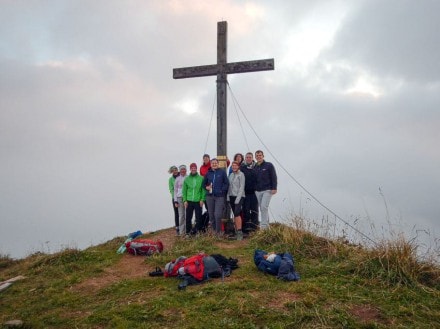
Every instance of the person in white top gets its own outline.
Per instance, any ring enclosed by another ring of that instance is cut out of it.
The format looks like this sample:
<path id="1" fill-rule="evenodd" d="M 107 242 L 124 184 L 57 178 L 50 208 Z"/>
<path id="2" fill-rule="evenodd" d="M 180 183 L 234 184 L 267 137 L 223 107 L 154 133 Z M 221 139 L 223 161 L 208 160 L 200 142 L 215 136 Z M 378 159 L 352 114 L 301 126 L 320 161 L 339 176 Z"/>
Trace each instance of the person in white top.
<path id="1" fill-rule="evenodd" d="M 186 224 L 185 209 L 182 196 L 182 191 L 184 179 L 186 178 L 187 169 L 185 165 L 180 165 L 179 168 L 180 175 L 175 179 L 174 186 L 174 206 L 178 209 L 179 219 L 179 234 L 181 235 L 185 235 L 186 229 Z"/>

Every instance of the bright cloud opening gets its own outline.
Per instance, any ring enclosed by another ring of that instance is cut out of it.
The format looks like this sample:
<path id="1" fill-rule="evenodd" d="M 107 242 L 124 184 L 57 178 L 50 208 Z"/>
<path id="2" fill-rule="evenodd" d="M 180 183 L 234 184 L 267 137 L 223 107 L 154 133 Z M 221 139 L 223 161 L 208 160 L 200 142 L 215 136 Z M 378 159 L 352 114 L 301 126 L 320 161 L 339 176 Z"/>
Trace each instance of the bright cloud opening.
<path id="1" fill-rule="evenodd" d="M 191 115 L 197 112 L 199 107 L 199 103 L 197 100 L 193 99 L 187 99 L 175 104 L 175 108 L 176 108 L 186 114 Z"/>
<path id="2" fill-rule="evenodd" d="M 349 88 L 345 91 L 345 94 L 349 94 L 368 95 L 377 98 L 383 95 L 383 93 L 380 89 L 380 88 L 375 85 L 374 84 L 368 76 L 362 75 L 357 80 L 353 86 Z"/>

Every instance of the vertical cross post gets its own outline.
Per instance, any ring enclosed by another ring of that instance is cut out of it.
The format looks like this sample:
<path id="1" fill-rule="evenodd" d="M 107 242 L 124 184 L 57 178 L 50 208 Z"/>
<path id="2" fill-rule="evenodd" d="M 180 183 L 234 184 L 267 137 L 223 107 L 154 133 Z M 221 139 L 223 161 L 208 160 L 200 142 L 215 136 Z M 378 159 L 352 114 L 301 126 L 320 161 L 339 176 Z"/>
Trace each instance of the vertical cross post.
<path id="1" fill-rule="evenodd" d="M 217 76 L 216 86 L 217 88 L 217 157 L 219 160 L 220 167 L 225 168 L 227 167 L 227 88 L 227 76 L 224 70 L 220 70 Z M 218 22 L 217 27 L 217 65 L 224 67 L 227 62 L 227 21 Z"/>
<path id="2" fill-rule="evenodd" d="M 178 79 L 217 75 L 216 85 L 217 91 L 217 157 L 219 160 L 220 167 L 226 167 L 227 149 L 227 74 L 241 73 L 270 70 L 274 70 L 274 59 L 269 59 L 227 63 L 227 21 L 222 21 L 217 23 L 217 64 L 211 65 L 198 66 L 179 68 L 173 69 L 173 78 Z"/>

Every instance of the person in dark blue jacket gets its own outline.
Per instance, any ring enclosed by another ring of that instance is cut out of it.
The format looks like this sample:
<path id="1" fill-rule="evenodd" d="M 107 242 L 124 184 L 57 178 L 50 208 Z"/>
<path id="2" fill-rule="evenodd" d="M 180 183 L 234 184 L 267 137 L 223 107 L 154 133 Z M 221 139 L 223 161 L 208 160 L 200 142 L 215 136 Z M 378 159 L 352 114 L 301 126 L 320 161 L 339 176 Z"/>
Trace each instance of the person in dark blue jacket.
<path id="1" fill-rule="evenodd" d="M 212 228 L 218 236 L 222 233 L 221 227 L 221 223 L 225 205 L 227 192 L 229 187 L 229 181 L 225 170 L 219 168 L 218 160 L 215 158 L 211 160 L 211 167 L 205 176 L 203 182 L 203 186 L 206 190 L 206 200 L 209 216 L 210 223 Z"/>
<path id="2" fill-rule="evenodd" d="M 269 218 L 268 214 L 269 204 L 271 199 L 273 195 L 277 193 L 277 175 L 274 167 L 272 163 L 264 161 L 264 153 L 260 150 L 255 151 L 255 155 L 257 162 L 254 169 L 256 173 L 256 195 L 260 209 L 261 216 L 260 221 L 260 228 L 265 229 L 269 227 Z"/>

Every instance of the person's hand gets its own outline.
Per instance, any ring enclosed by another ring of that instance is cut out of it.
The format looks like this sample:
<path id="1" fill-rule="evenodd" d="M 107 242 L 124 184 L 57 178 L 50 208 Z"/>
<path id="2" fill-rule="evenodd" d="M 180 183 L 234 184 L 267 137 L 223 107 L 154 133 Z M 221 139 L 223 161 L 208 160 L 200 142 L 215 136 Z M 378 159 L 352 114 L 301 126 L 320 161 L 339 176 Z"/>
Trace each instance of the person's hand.
<path id="1" fill-rule="evenodd" d="M 187 208 L 188 204 L 188 202 L 186 200 L 184 203 L 184 207 Z"/>
<path id="2" fill-rule="evenodd" d="M 177 209 L 179 205 L 179 203 L 177 201 L 175 203 L 174 201 L 174 205 Z"/>
<path id="3" fill-rule="evenodd" d="M 273 196 L 274 195 L 278 192 L 277 191 L 276 188 L 275 190 L 271 190 Z"/>
<path id="4" fill-rule="evenodd" d="M 202 199 L 200 202 L 199 200 L 200 207 L 203 207 L 204 203 L 204 202 Z"/>

